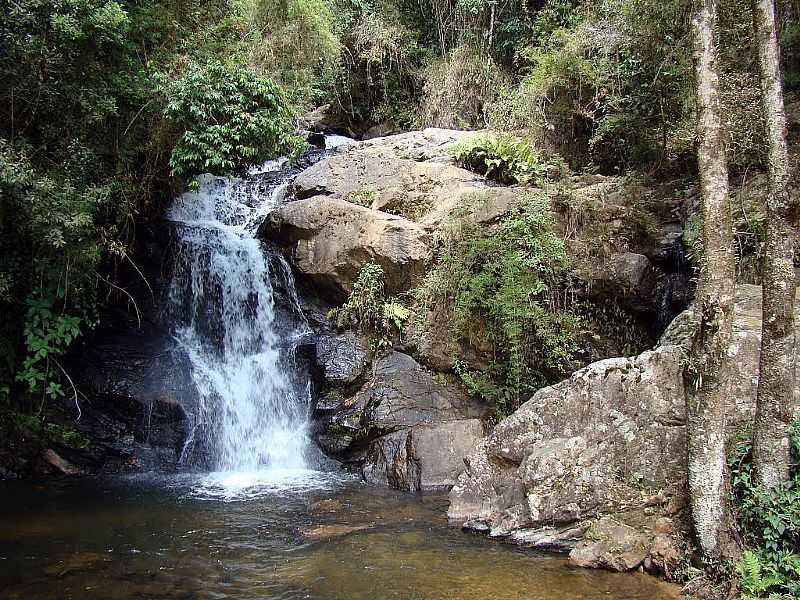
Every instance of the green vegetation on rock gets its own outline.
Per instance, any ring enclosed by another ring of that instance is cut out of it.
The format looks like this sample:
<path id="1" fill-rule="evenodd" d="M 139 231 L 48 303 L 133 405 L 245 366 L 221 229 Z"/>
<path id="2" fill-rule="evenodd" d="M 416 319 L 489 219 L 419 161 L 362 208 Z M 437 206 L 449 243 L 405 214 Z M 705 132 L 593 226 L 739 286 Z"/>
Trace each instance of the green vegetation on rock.
<path id="1" fill-rule="evenodd" d="M 442 303 L 448 308 L 453 336 L 489 345 L 491 358 L 485 367 L 472 369 L 462 362 L 457 363 L 456 370 L 472 392 L 492 401 L 500 414 L 510 414 L 528 393 L 570 372 L 577 349 L 576 336 L 581 327 L 581 320 L 571 305 L 569 295 L 564 293 L 570 264 L 562 240 L 554 231 L 554 221 L 546 193 L 530 191 L 526 193 L 520 206 L 509 213 L 493 228 L 478 225 L 465 218 L 457 218 L 448 227 L 439 245 L 434 266 L 415 293 L 418 303 L 427 308 Z"/>

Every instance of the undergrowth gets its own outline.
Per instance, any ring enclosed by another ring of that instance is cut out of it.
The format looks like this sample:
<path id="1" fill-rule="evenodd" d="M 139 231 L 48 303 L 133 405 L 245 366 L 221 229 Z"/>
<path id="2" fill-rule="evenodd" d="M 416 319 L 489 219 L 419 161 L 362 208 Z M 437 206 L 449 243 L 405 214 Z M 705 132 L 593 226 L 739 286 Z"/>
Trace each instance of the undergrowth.
<path id="1" fill-rule="evenodd" d="M 738 509 L 739 523 L 746 548 L 743 558 L 736 565 L 743 597 L 747 600 L 766 598 L 770 600 L 787 600 L 800 597 L 800 420 L 793 423 L 791 435 L 793 465 L 791 479 L 776 489 L 766 490 L 757 485 L 753 477 L 752 444 L 750 431 L 742 431 L 728 458 L 732 474 L 734 502 Z"/>
<path id="2" fill-rule="evenodd" d="M 380 264 L 368 263 L 362 267 L 347 301 L 340 307 L 329 311 L 328 318 L 335 321 L 339 328 L 352 328 L 357 329 L 369 335 L 374 350 L 383 349 L 391 345 L 392 338 L 401 332 L 410 315 L 410 311 L 397 298 L 385 296 L 384 272 Z"/>
<path id="3" fill-rule="evenodd" d="M 563 178 L 568 170 L 563 160 L 557 156 L 547 156 L 526 139 L 510 135 L 475 135 L 457 144 L 452 149 L 452 154 L 461 166 L 505 185 L 518 184 L 538 184 L 548 180 Z"/>
<path id="4" fill-rule="evenodd" d="M 512 413 L 524 396 L 570 371 L 578 348 L 576 340 L 582 321 L 565 293 L 569 264 L 563 241 L 554 231 L 554 223 L 546 193 L 528 191 L 519 207 L 502 218 L 495 228 L 482 227 L 461 216 L 451 221 L 437 248 L 435 264 L 414 294 L 418 303 L 427 309 L 444 302 L 450 314 L 450 323 L 454 337 L 466 340 L 476 347 L 491 346 L 491 355 L 485 365 L 474 369 L 462 362 L 456 362 L 455 369 L 472 393 L 494 403 L 499 416 Z"/>

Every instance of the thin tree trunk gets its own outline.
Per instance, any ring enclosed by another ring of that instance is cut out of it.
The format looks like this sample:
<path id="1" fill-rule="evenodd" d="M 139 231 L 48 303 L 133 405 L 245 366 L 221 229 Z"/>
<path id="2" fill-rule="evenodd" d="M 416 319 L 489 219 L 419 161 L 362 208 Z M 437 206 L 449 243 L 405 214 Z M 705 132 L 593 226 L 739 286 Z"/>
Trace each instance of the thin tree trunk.
<path id="1" fill-rule="evenodd" d="M 717 0 L 695 0 L 692 28 L 696 83 L 698 158 L 703 210 L 703 262 L 695 306 L 697 328 L 693 342 L 691 358 L 686 368 L 687 400 L 688 481 L 693 524 L 701 549 L 706 556 L 716 557 L 727 554 L 726 466 L 725 455 L 726 406 L 728 395 L 727 352 L 732 332 L 732 317 L 735 289 L 735 269 L 726 154 L 719 91 L 718 57 L 716 46 Z"/>
<path id="2" fill-rule="evenodd" d="M 789 431 L 795 383 L 795 343 L 794 303 L 796 290 L 794 266 L 794 237 L 790 200 L 788 192 L 789 166 L 786 137 L 786 123 L 780 71 L 780 58 L 777 36 L 774 0 L 752 0 L 754 31 L 759 58 L 762 106 L 765 118 L 768 147 L 769 194 L 766 206 L 766 251 L 763 266 L 763 309 L 760 371 L 754 432 L 754 463 L 756 482 L 771 489 L 790 477 Z"/>

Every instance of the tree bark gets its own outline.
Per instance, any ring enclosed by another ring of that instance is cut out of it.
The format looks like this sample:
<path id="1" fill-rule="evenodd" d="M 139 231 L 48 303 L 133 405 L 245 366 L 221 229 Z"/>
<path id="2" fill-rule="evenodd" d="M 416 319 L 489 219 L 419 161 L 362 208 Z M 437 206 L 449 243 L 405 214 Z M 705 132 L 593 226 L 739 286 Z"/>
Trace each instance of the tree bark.
<path id="1" fill-rule="evenodd" d="M 753 448 L 756 483 L 769 488 L 775 487 L 790 477 L 790 458 L 789 429 L 792 412 L 796 369 L 794 307 L 796 284 L 793 262 L 794 252 L 794 226 L 788 189 L 789 167 L 786 137 L 787 128 L 782 89 L 774 0 L 752 0 L 752 6 L 755 40 L 758 51 L 762 104 L 765 119 L 768 144 L 768 166 L 769 194 L 766 205 L 766 249 L 763 267 L 763 309 L 760 366 Z"/>
<path id="2" fill-rule="evenodd" d="M 730 213 L 728 175 L 719 88 L 718 58 L 716 44 L 717 0 L 695 0 L 692 22 L 696 85 L 698 162 L 702 197 L 703 223 L 703 260 L 695 305 L 697 327 L 692 346 L 692 353 L 685 372 L 687 395 L 688 480 L 692 517 L 697 539 L 704 554 L 709 557 L 727 556 L 729 543 L 726 495 L 726 405 L 729 394 L 729 378 L 727 374 L 727 353 L 732 333 L 732 319 L 735 289 L 735 270 L 732 222 Z"/>

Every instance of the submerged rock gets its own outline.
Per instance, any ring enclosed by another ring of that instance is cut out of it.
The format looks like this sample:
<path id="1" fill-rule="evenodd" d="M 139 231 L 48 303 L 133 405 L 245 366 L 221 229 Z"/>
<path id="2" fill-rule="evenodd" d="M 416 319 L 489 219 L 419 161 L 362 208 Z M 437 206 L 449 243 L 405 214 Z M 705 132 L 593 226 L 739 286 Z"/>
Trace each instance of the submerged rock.
<path id="1" fill-rule="evenodd" d="M 643 564 L 654 571 L 669 572 L 679 556 L 673 531 L 665 532 L 663 516 L 675 516 L 680 523 L 681 507 L 686 506 L 685 413 L 683 366 L 691 329 L 692 311 L 685 312 L 672 325 L 657 348 L 631 358 L 613 358 L 593 363 L 560 383 L 542 389 L 475 446 L 466 459 L 466 469 L 451 492 L 448 515 L 451 523 L 488 532 L 492 536 L 536 546 L 553 548 L 553 527 L 589 529 L 574 551 L 573 560 L 579 564 L 627 571 Z M 737 293 L 733 342 L 730 351 L 735 409 L 730 419 L 731 431 L 752 419 L 755 403 L 760 338 L 761 290 L 755 286 L 740 286 Z M 588 526 L 600 515 L 615 515 L 614 520 Z"/>

